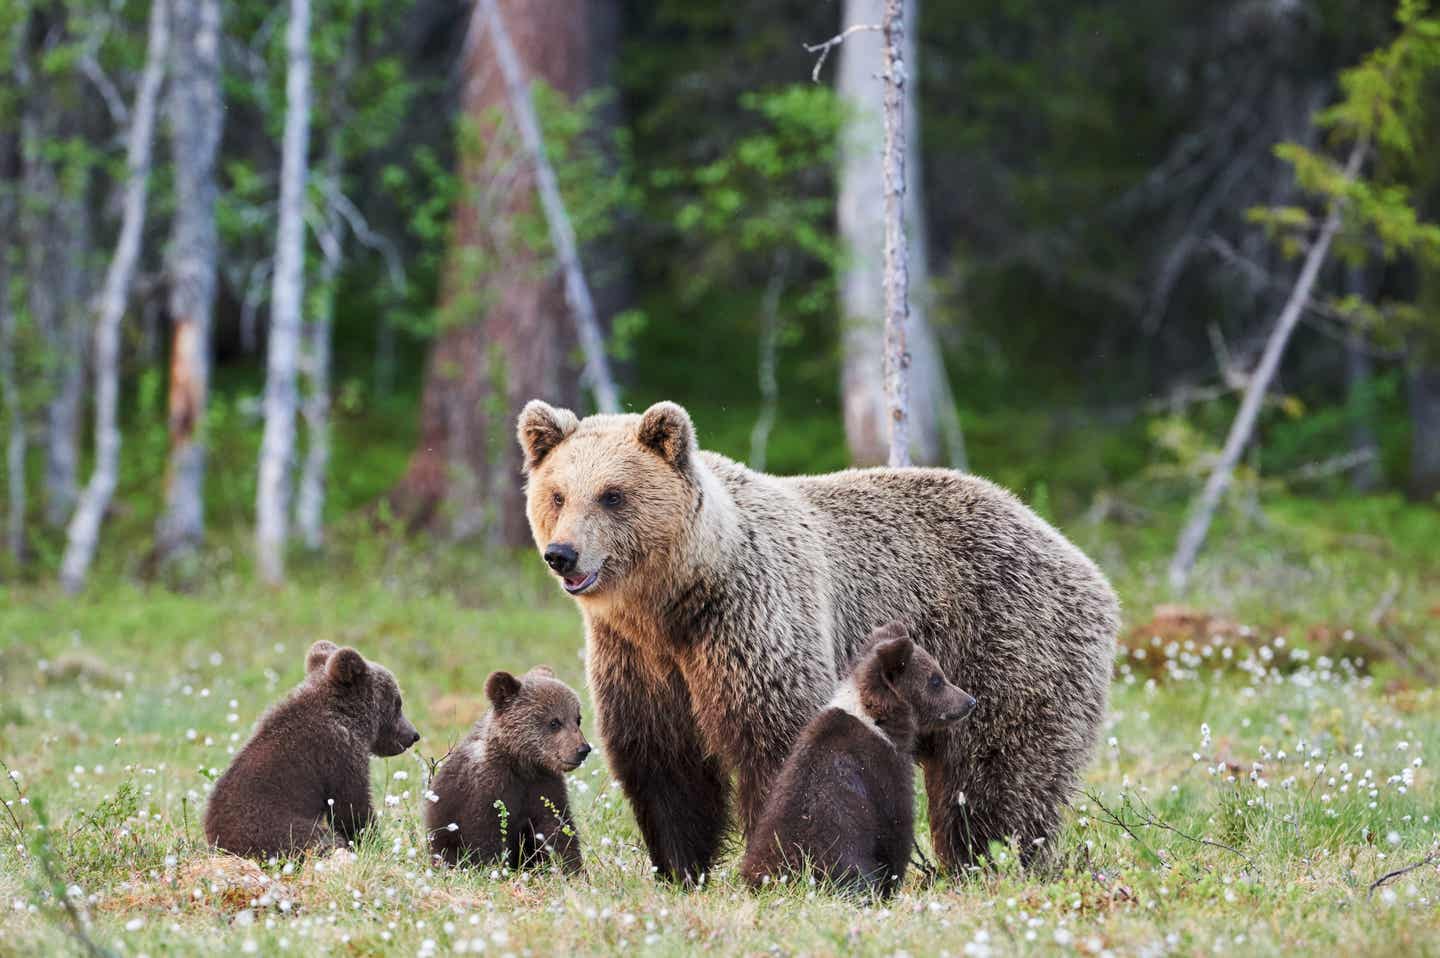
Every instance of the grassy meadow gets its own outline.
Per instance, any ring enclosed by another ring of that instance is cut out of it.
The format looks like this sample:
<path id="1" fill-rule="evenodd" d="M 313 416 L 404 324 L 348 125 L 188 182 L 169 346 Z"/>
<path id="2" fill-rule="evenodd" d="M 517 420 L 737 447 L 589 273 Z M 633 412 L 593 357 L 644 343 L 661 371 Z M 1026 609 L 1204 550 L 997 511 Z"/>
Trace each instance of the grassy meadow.
<path id="1" fill-rule="evenodd" d="M 368 426 L 346 475 L 338 477 L 332 540 L 323 557 L 296 556 L 291 584 L 276 592 L 257 585 L 249 565 L 251 477 L 219 473 L 209 548 L 179 582 L 143 577 L 143 547 L 106 549 L 91 589 L 71 598 L 44 579 L 0 585 L 0 756 L 6 813 L 0 816 L 0 954 L 323 954 L 356 955 L 640 953 L 851 954 L 1440 954 L 1440 794 L 1433 771 L 1440 760 L 1440 513 L 1388 497 L 1324 499 L 1267 493 L 1262 509 L 1227 509 L 1182 606 L 1164 583 L 1164 564 L 1179 521 L 1179 498 L 1083 502 L 1019 475 L 1003 476 L 1093 555 L 1113 578 L 1126 606 L 1109 725 L 1066 820 L 1058 862 L 1044 872 L 1021 873 L 1011 849 L 995 847 L 990 868 L 932 880 L 913 869 L 902 894 L 887 904 L 853 902 L 801 883 L 749 894 L 735 881 L 733 849 L 703 890 L 686 893 L 654 881 L 630 812 L 597 752 L 572 778 L 572 797 L 589 869 L 585 877 L 434 869 L 428 861 L 418 820 L 428 768 L 481 712 L 483 680 L 491 670 L 547 663 L 584 693 L 581 621 L 532 553 L 506 555 L 387 533 L 374 509 L 362 509 L 395 474 L 403 441 L 387 459 L 383 416 Z M 300 680 L 304 649 L 317 638 L 355 646 L 395 671 L 423 740 L 410 754 L 371 763 L 381 817 L 355 856 L 246 866 L 209 857 L 199 825 L 207 790 L 266 705 Z M 110 542 L 142 542 L 151 519 L 144 494 L 122 494 Z M 217 457 L 248 461 L 243 441 L 216 433 Z M 154 489 L 140 464 L 125 486 Z M 1386 873 L 1429 861 L 1373 888 Z"/>

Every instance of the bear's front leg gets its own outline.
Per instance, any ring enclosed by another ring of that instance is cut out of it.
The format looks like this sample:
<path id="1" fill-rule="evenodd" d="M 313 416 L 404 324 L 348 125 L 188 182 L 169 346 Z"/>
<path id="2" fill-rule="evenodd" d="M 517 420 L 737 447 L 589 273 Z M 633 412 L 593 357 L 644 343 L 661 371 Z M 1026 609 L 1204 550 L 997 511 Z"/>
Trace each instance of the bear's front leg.
<path id="1" fill-rule="evenodd" d="M 721 762 L 707 754 L 696 726 L 690 696 L 678 671 L 647 668 L 633 644 L 601 627 L 591 635 L 590 684 L 597 711 L 597 722 L 607 761 L 631 804 L 653 865 L 663 878 L 695 885 L 710 871 L 728 822 L 729 781 Z"/>

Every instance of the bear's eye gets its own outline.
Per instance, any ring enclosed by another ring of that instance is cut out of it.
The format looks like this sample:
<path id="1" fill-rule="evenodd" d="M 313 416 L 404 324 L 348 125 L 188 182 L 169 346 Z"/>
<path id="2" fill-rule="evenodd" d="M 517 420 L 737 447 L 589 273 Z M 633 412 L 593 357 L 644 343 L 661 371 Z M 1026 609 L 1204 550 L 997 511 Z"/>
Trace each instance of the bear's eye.
<path id="1" fill-rule="evenodd" d="M 624 495 L 619 489 L 606 489 L 599 497 L 599 501 L 602 506 L 611 509 L 618 507 L 624 502 Z"/>
<path id="2" fill-rule="evenodd" d="M 941 688 L 943 680 L 939 673 L 933 673 L 929 680 L 929 687 L 933 690 L 937 690 Z"/>
<path id="3" fill-rule="evenodd" d="M 564 495 L 557 491 L 552 493 L 552 503 L 555 508 L 559 508 L 563 507 L 565 500 Z"/>
<path id="4" fill-rule="evenodd" d="M 552 718 L 549 724 L 550 732 L 558 732 L 562 726 L 562 721 L 558 718 Z"/>

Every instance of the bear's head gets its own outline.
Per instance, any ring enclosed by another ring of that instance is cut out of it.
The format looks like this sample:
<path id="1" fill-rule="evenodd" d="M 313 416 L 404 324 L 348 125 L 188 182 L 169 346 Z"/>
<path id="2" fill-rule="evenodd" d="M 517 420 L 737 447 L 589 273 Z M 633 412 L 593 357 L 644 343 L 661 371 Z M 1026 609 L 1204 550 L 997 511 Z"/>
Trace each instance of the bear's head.
<path id="1" fill-rule="evenodd" d="M 571 596 L 593 598 L 619 589 L 629 582 L 646 583 L 671 566 L 670 558 L 684 541 L 702 497 L 697 476 L 698 453 L 693 426 L 683 407 L 662 401 L 639 415 L 595 415 L 579 421 L 574 413 L 533 399 L 520 414 L 517 431 L 527 476 L 527 512 L 535 542 L 545 560 Z"/>
<path id="2" fill-rule="evenodd" d="M 370 742 L 370 750 L 376 755 L 384 757 L 399 755 L 419 740 L 420 734 L 403 713 L 401 694 L 394 676 L 380 664 L 367 661 L 355 649 L 338 647 L 334 643 L 322 640 L 313 644 L 306 655 L 306 684 L 323 690 L 350 730 Z"/>
<path id="3" fill-rule="evenodd" d="M 960 720 L 969 715 L 976 705 L 976 699 L 947 680 L 936 660 L 922 648 L 916 645 L 900 623 L 890 623 L 873 631 L 870 638 L 871 643 L 855 669 L 856 685 L 862 705 L 883 729 L 889 724 L 901 728 L 909 727 L 922 734 Z"/>
<path id="4" fill-rule="evenodd" d="M 493 707 L 486 746 L 497 750 L 523 768 L 543 770 L 562 775 L 579 767 L 592 750 L 581 730 L 580 704 L 577 695 L 547 667 L 539 666 L 519 678 L 508 672 L 496 671 L 486 681 L 486 693 Z"/>

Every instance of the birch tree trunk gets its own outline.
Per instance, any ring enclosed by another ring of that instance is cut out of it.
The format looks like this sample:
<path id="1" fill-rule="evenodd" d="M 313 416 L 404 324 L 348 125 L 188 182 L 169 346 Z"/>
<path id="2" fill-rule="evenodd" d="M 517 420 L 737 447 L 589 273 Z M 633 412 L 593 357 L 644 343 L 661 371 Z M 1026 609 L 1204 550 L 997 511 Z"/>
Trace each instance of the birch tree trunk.
<path id="1" fill-rule="evenodd" d="M 11 237 L 15 235 L 16 205 L 13 181 L 7 177 L 0 185 L 0 401 L 4 404 L 7 426 L 6 454 L 7 500 L 6 549 L 17 568 L 25 560 L 27 487 L 25 474 L 28 442 L 25 414 L 16 377 L 16 331 L 11 299 Z M 10 144 L 0 142 L 4 152 L 0 162 L 8 157 Z"/>
<path id="2" fill-rule="evenodd" d="M 863 466 L 887 461 L 889 429 L 882 357 L 884 346 L 883 204 L 876 201 L 885 191 L 881 144 L 882 139 L 884 36 L 874 29 L 849 33 L 838 52 L 837 87 L 851 114 L 841 141 L 838 218 L 846 258 L 840 279 L 842 307 L 842 393 L 845 428 L 852 459 Z M 963 435 L 937 342 L 928 321 L 928 277 L 920 166 L 918 98 L 914 83 L 905 87 L 906 181 L 904 208 L 910 278 L 909 348 L 912 358 L 910 421 L 910 450 L 914 462 L 965 467 Z M 883 17 L 884 0 L 846 0 L 843 27 L 879 24 Z M 905 62 L 916 63 L 913 27 L 904 37 Z M 917 15 L 917 0 L 905 3 L 907 21 L 913 25 Z"/>
<path id="3" fill-rule="evenodd" d="M 155 120 L 169 42 L 167 0 L 152 0 L 145 65 L 138 86 L 127 143 L 127 170 L 122 203 L 122 221 L 116 247 L 97 303 L 95 331 L 95 462 L 93 472 L 71 520 L 60 576 L 63 587 L 73 593 L 83 587 L 97 544 L 100 527 L 117 483 L 121 435 L 118 423 L 119 353 L 121 324 L 141 247 L 145 219 Z"/>
<path id="4" fill-rule="evenodd" d="M 273 585 L 283 583 L 292 459 L 294 455 L 297 395 L 296 378 L 301 339 L 304 275 L 305 215 L 310 97 L 309 0 L 290 0 L 287 33 L 287 107 L 282 149 L 281 190 L 273 283 L 265 403 L 265 427 L 259 462 L 256 544 L 258 565 L 261 578 Z"/>
<path id="5" fill-rule="evenodd" d="M 168 101 L 175 182 L 175 213 L 169 250 L 169 311 L 173 329 L 168 404 L 169 453 L 164 507 L 156 527 L 156 557 L 162 562 L 198 547 L 203 539 L 205 455 L 203 422 L 208 396 L 212 316 L 215 299 L 217 258 L 215 159 L 221 131 L 222 113 L 220 82 L 220 0 L 173 0 L 172 25 L 175 39 Z"/>
<path id="6" fill-rule="evenodd" d="M 885 263 L 885 374 L 890 426 L 888 459 L 891 468 L 910 465 L 909 382 L 910 357 L 907 344 L 909 313 L 908 247 L 904 228 L 905 166 L 906 150 L 905 95 L 906 85 L 904 0 L 885 0 L 883 31 L 885 43 L 884 143 Z"/>
<path id="7" fill-rule="evenodd" d="M 1230 484 L 1235 466 L 1250 440 L 1265 396 L 1274 377 L 1291 335 L 1303 312 L 1341 222 L 1342 204 L 1333 201 L 1319 233 L 1308 252 L 1297 280 L 1269 338 L 1259 364 L 1252 375 L 1218 461 L 1196 501 L 1178 542 L 1169 570 L 1170 584 L 1177 590 L 1184 588 L 1221 497 Z M 1344 171 L 1346 182 L 1353 181 L 1360 169 L 1368 145 L 1362 139 L 1353 147 Z"/>
<path id="8" fill-rule="evenodd" d="M 307 381 L 307 389 L 300 405 L 306 428 L 306 452 L 297 496 L 296 521 L 304 547 L 316 551 L 324 545 L 324 513 L 330 446 L 330 382 L 331 346 L 336 288 L 343 260 L 345 223 L 337 199 L 327 203 L 325 232 L 321 245 L 322 261 L 314 310 L 306 327 L 301 370 Z M 352 29 L 335 78 L 325 152 L 324 177 L 337 197 L 341 191 L 344 168 L 344 132 L 349 121 L 348 92 L 358 54 L 358 28 Z M 377 376 L 377 390 L 381 396 L 388 395 L 388 384 L 381 389 Z M 377 364 L 389 361 L 377 354 Z M 382 327 L 389 328 L 383 318 Z"/>

